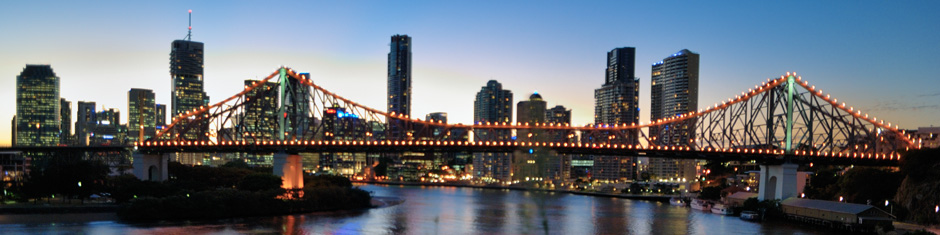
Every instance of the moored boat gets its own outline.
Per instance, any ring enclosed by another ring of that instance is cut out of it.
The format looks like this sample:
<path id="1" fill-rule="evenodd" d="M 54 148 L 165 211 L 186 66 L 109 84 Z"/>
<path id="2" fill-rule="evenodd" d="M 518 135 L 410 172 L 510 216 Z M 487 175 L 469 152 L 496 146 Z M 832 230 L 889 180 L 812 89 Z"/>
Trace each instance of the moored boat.
<path id="1" fill-rule="evenodd" d="M 725 206 L 727 205 L 721 204 L 716 204 L 711 207 L 711 212 L 715 214 L 726 215 L 733 215 L 733 211 L 732 208 Z"/>
<path id="2" fill-rule="evenodd" d="M 710 211 L 711 207 L 711 203 L 707 201 L 699 199 L 693 199 L 690 205 L 693 209 L 705 211 Z"/>
<path id="3" fill-rule="evenodd" d="M 687 206 L 687 204 L 682 198 L 676 197 L 672 197 L 674 198 L 670 198 L 669 203 L 670 201 L 670 205 L 677 206 Z"/>
<path id="4" fill-rule="evenodd" d="M 742 220 L 753 221 L 759 221 L 760 219 L 759 213 L 754 211 L 742 211 L 740 215 L 740 217 Z"/>

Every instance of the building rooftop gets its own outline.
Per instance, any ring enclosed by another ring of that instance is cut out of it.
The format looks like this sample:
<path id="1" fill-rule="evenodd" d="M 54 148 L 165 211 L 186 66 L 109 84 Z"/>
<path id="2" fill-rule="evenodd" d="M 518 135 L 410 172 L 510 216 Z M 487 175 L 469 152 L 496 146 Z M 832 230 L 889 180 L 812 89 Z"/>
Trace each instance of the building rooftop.
<path id="1" fill-rule="evenodd" d="M 743 192 L 736 192 L 726 197 L 729 198 L 745 200 L 749 198 L 756 197 L 759 195 L 757 193 L 747 192 L 741 191 Z"/>
<path id="2" fill-rule="evenodd" d="M 873 208 L 873 206 L 869 205 L 849 203 L 844 203 L 831 201 L 810 199 L 805 199 L 792 197 L 782 201 L 781 205 L 816 209 L 821 210 L 841 213 L 854 214 L 858 214 Z"/>

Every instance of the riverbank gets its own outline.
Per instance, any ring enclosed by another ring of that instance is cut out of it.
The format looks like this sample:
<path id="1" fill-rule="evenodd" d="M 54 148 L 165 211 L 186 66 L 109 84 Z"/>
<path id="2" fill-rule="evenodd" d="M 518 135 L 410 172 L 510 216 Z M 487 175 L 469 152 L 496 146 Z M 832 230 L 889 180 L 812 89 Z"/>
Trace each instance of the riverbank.
<path id="1" fill-rule="evenodd" d="M 74 205 L 37 204 L 25 203 L 21 203 L 17 204 L 7 205 L 0 206 L 0 214 L 43 214 L 66 213 L 103 213 L 108 212 L 112 213 L 117 211 L 118 206 L 114 204 L 96 204 Z"/>
<path id="2" fill-rule="evenodd" d="M 453 183 L 431 183 L 409 182 L 398 182 L 378 181 L 352 180 L 353 183 L 385 185 L 425 186 L 465 187 L 468 188 L 493 189 L 506 189 L 510 190 L 531 191 L 545 192 L 564 193 L 579 195 L 622 198 L 626 199 L 650 201 L 663 202 L 668 202 L 670 198 L 677 196 L 675 195 L 645 195 L 623 194 L 619 194 L 596 192 L 573 191 L 571 190 L 551 189 L 529 188 L 514 186 L 477 185 Z"/>

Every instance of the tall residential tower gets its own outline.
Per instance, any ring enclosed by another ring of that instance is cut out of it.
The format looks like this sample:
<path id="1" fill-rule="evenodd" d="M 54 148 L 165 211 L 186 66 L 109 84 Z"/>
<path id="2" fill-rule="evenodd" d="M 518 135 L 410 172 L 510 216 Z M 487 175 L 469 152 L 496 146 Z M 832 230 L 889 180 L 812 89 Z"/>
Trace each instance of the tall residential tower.
<path id="1" fill-rule="evenodd" d="M 500 83 L 494 80 L 490 80 L 476 95 L 474 103 L 474 122 L 487 123 L 510 123 L 512 119 L 512 105 L 513 99 L 511 91 L 503 89 Z M 509 181 L 512 175 L 512 164 L 511 154 L 505 153 L 474 153 L 473 164 L 473 171 L 475 177 L 482 180 L 494 182 Z M 495 141 L 495 140 L 506 141 L 511 140 L 511 133 L 507 130 L 496 130 L 491 132 L 485 131 L 474 132 L 476 141 L 486 140 Z"/>
<path id="2" fill-rule="evenodd" d="M 699 61 L 699 54 L 684 49 L 658 62 L 653 64 L 651 72 L 651 109 L 650 117 L 652 121 L 694 111 L 698 109 Z M 673 181 L 689 181 L 695 177 L 695 160 L 682 160 L 659 158 L 651 158 L 649 167 L 654 178 Z M 655 145 L 689 145 L 695 134 L 695 118 L 682 122 L 676 123 L 664 128 L 650 128 L 650 135 L 653 139 Z"/>
<path id="3" fill-rule="evenodd" d="M 406 35 L 395 35 L 391 37 L 390 50 L 388 54 L 387 99 L 387 107 L 388 113 L 400 114 L 410 116 L 411 106 L 411 87 L 412 79 L 411 75 L 412 67 L 411 38 Z M 405 130 L 402 121 L 390 120 L 387 134 L 390 139 L 406 139 L 406 133 L 410 130 Z"/>
<path id="4" fill-rule="evenodd" d="M 607 53 L 607 67 L 605 71 L 605 84 L 600 88 L 595 90 L 595 124 L 602 125 L 630 124 L 639 122 L 639 109 L 638 105 L 639 89 L 639 79 L 635 75 L 635 47 L 623 47 L 614 49 Z M 605 156 L 594 156 L 593 178 L 608 181 L 624 181 L 636 178 L 635 165 L 635 157 Z M 590 140 L 596 142 L 608 142 L 620 144 L 638 144 L 638 132 L 628 133 L 630 138 L 624 139 Z"/>

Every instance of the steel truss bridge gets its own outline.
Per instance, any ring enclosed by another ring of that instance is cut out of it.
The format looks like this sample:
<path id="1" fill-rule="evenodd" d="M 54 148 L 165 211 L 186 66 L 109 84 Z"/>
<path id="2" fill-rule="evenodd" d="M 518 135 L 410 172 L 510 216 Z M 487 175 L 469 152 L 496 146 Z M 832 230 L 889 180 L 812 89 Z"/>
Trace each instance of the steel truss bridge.
<path id="1" fill-rule="evenodd" d="M 755 160 L 763 162 L 779 162 L 872 165 L 896 165 L 904 150 L 920 148 L 920 143 L 895 125 L 868 115 L 830 96 L 793 73 L 772 79 L 708 108 L 646 123 L 574 126 L 564 123 L 502 123 L 480 122 L 471 125 L 449 124 L 434 120 L 423 120 L 396 113 L 389 113 L 362 105 L 319 86 L 307 75 L 282 66 L 262 80 L 246 85 L 242 91 L 218 103 L 191 110 L 174 117 L 172 123 L 154 138 L 134 144 L 139 152 L 149 154 L 188 152 L 251 152 L 255 153 L 346 152 L 385 152 L 432 151 L 507 152 L 527 148 L 548 148 L 560 153 L 728 160 Z M 406 131 L 387 131 L 394 128 Z"/>

